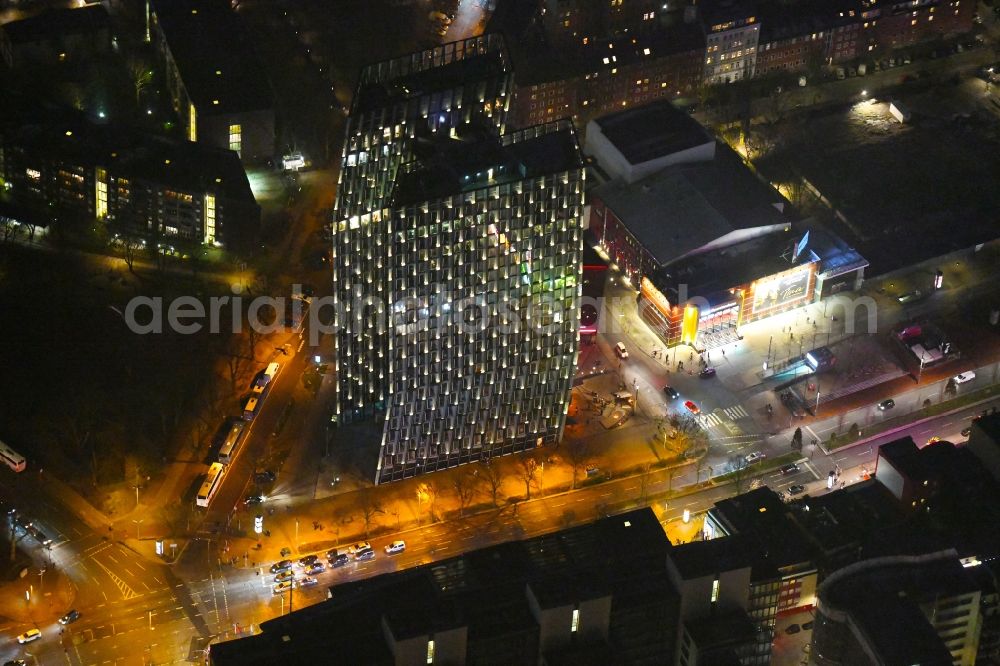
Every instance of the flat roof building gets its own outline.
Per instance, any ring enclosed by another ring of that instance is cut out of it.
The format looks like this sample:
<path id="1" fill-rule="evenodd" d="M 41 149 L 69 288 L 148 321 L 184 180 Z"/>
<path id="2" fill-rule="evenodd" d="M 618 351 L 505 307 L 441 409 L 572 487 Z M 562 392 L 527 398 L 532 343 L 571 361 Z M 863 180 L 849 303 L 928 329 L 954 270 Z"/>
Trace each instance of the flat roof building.
<path id="1" fill-rule="evenodd" d="M 273 93 L 251 40 L 237 15 L 225 0 L 150 0 L 153 39 L 166 69 L 166 76 L 174 107 L 184 127 L 189 140 L 236 152 L 245 164 L 260 164 L 275 157 L 275 114 Z"/>
<path id="2" fill-rule="evenodd" d="M 462 664 L 660 664 L 673 663 L 680 599 L 667 563 L 672 547 L 653 512 L 647 508 L 534 538 L 494 546 L 430 564 L 331 587 L 328 600 L 261 624 L 261 634 L 211 646 L 210 663 L 216 666 L 286 663 L 404 664 L 427 663 Z"/>

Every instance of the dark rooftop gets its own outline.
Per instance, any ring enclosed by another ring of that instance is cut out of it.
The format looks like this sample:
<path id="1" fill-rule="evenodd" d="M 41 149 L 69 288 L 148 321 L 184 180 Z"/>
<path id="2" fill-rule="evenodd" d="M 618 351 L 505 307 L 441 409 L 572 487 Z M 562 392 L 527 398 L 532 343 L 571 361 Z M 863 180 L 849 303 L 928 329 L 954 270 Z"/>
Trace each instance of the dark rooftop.
<path id="1" fill-rule="evenodd" d="M 25 100 L 8 97 L 0 117 L 0 133 L 15 145 L 23 146 L 28 152 L 41 158 L 49 155 L 85 166 L 106 166 L 118 175 L 147 179 L 178 190 L 215 192 L 230 199 L 255 202 L 246 174 L 236 153 L 182 140 L 175 140 L 113 124 L 94 124 L 76 110 L 44 108 Z"/>
<path id="2" fill-rule="evenodd" d="M 863 561 L 834 573 L 819 586 L 818 595 L 827 608 L 847 612 L 853 617 L 856 625 L 878 652 L 879 663 L 894 664 L 951 664 L 951 656 L 941 640 L 920 609 L 918 605 L 944 597 L 964 594 L 979 589 L 975 579 L 963 568 L 955 551 L 951 550 L 918 556 L 896 556 Z"/>
<path id="3" fill-rule="evenodd" d="M 601 132 L 630 163 L 635 165 L 714 141 L 712 135 L 698 122 L 667 100 L 659 101 L 601 117 L 592 121 L 600 128 Z"/>
<path id="4" fill-rule="evenodd" d="M 252 666 L 277 663 L 331 663 L 331 655 L 337 655 L 335 663 L 385 663 L 389 650 L 381 629 L 383 618 L 394 637 L 415 636 L 438 629 L 467 626 L 470 639 L 514 637 L 537 626 L 527 603 L 527 590 L 548 602 L 579 600 L 607 592 L 618 598 L 660 599 L 677 597 L 665 565 L 672 547 L 651 509 L 642 509 L 581 526 L 529 539 L 501 544 L 430 564 L 362 580 L 357 580 L 330 588 L 330 600 L 261 624 L 261 634 L 212 646 L 213 663 Z"/>
<path id="5" fill-rule="evenodd" d="M 667 265 L 716 241 L 736 230 L 787 225 L 788 221 L 775 205 L 784 205 L 784 199 L 768 185 L 757 179 L 728 148 L 719 144 L 712 162 L 672 165 L 630 185 L 616 180 L 595 187 L 590 194 L 601 199 L 610 208 L 642 245 L 662 265 Z"/>
<path id="6" fill-rule="evenodd" d="M 504 43 L 500 35 L 495 34 L 447 44 L 417 53 L 370 65 L 363 70 L 352 103 L 352 115 L 387 107 L 430 94 L 468 86 L 477 82 L 506 75 L 509 70 Z"/>
<path id="7" fill-rule="evenodd" d="M 933 469 L 926 461 L 926 457 L 922 455 L 920 450 L 909 435 L 880 446 L 878 450 L 878 456 L 885 459 L 904 476 L 913 481 L 919 481 L 927 478 L 933 473 Z"/>
<path id="8" fill-rule="evenodd" d="M 576 49 L 555 46 L 539 34 L 531 33 L 518 40 L 509 40 L 517 73 L 516 84 L 521 87 L 562 80 L 597 73 L 601 76 L 609 76 L 612 69 L 623 68 L 635 64 L 678 55 L 689 55 L 700 63 L 704 54 L 705 39 L 700 27 L 694 24 L 681 24 L 676 26 L 662 27 L 647 33 L 593 41 Z"/>
<path id="9" fill-rule="evenodd" d="M 206 115 L 271 109 L 273 105 L 273 94 L 264 72 L 264 66 L 256 54 L 250 37 L 244 29 L 239 18 L 225 0 L 152 0 L 153 10 L 165 36 L 187 93 L 200 114 Z"/>
<path id="10" fill-rule="evenodd" d="M 669 557 L 684 580 L 690 580 L 727 571 L 750 567 L 753 563 L 755 557 L 750 546 L 750 540 L 747 535 L 735 534 L 735 535 L 703 541 L 693 541 L 674 548 Z"/>
<path id="11" fill-rule="evenodd" d="M 3 24 L 0 28 L 6 35 L 8 40 L 13 44 L 38 41 L 69 34 L 78 34 L 95 32 L 109 29 L 109 18 L 106 10 L 100 3 L 79 8 L 63 9 L 50 8 L 32 17 Z"/>
<path id="12" fill-rule="evenodd" d="M 415 160 L 403 166 L 397 176 L 393 206 L 403 206 L 515 181 L 582 167 L 582 162 L 575 134 L 570 123 L 552 123 L 533 130 L 525 130 L 499 137 L 481 134 L 468 140 L 454 139 L 442 136 L 414 145 Z"/>

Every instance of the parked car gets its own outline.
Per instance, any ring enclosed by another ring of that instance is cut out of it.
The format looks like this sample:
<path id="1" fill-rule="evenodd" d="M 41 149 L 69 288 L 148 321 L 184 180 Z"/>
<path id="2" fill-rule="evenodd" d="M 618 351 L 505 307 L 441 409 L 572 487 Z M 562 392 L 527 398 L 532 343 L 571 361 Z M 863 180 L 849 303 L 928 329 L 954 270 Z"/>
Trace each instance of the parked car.
<path id="1" fill-rule="evenodd" d="M 716 375 L 716 368 L 712 367 L 707 367 L 699 373 L 699 377 L 703 379 L 715 377 Z"/>
<path id="2" fill-rule="evenodd" d="M 307 567 L 304 572 L 309 575 L 313 575 L 325 572 L 325 565 L 320 562 L 315 562 Z"/>
<path id="3" fill-rule="evenodd" d="M 796 624 L 791 624 L 785 629 L 785 633 L 790 635 L 800 633 L 801 629 L 800 625 Z"/>
<path id="4" fill-rule="evenodd" d="M 294 588 L 294 580 L 288 580 L 275 584 L 272 589 L 274 595 L 282 594 L 283 593 Z"/>
<path id="5" fill-rule="evenodd" d="M 759 451 L 755 451 L 745 456 L 745 461 L 747 465 L 752 464 L 761 460 L 765 458 L 766 454 Z"/>
<path id="6" fill-rule="evenodd" d="M 700 413 L 700 409 L 697 404 L 689 400 L 684 403 L 684 405 L 691 413 L 696 415 Z"/>
<path id="7" fill-rule="evenodd" d="M 961 435 L 964 437 L 969 437 L 971 433 L 972 428 L 971 426 L 967 426 L 961 431 Z"/>
<path id="8" fill-rule="evenodd" d="M 314 577 L 304 577 L 298 581 L 299 587 L 310 587 L 318 584 L 318 580 Z"/>
<path id="9" fill-rule="evenodd" d="M 341 554 L 336 554 L 332 557 L 329 560 L 331 567 L 338 568 L 344 566 L 349 563 L 350 559 L 349 555 L 345 553 L 339 553 Z"/>
<path id="10" fill-rule="evenodd" d="M 669 386 L 665 386 L 663 391 L 668 400 L 677 400 L 680 396 L 679 392 L 675 389 Z"/>
<path id="11" fill-rule="evenodd" d="M 277 573 L 274 577 L 274 582 L 278 583 L 281 582 L 293 579 L 295 574 L 290 570 L 285 570 Z"/>
<path id="12" fill-rule="evenodd" d="M 797 495 L 803 493 L 805 489 L 803 485 L 799 484 L 794 484 L 788 487 L 788 494 L 791 496 Z"/>
<path id="13" fill-rule="evenodd" d="M 36 629 L 30 629 L 17 637 L 18 644 L 23 644 L 31 642 L 36 640 L 40 638 L 41 634 L 40 630 Z"/>
<path id="14" fill-rule="evenodd" d="M 74 609 L 69 611 L 63 616 L 58 620 L 61 625 L 67 625 L 79 619 L 80 615 L 79 611 Z"/>
<path id="15" fill-rule="evenodd" d="M 355 561 L 365 561 L 370 560 L 375 558 L 375 552 L 372 550 L 366 550 L 355 553 Z"/>
<path id="16" fill-rule="evenodd" d="M 618 342 L 615 346 L 615 352 L 617 356 L 623 360 L 627 360 L 629 358 L 629 354 L 625 346 L 622 342 Z"/>
<path id="17" fill-rule="evenodd" d="M 882 411 L 887 411 L 892 409 L 895 407 L 895 403 L 893 399 L 889 398 L 882 401 L 878 404 L 878 409 Z"/>
<path id="18" fill-rule="evenodd" d="M 396 540 L 391 543 L 385 546 L 385 552 L 388 554 L 394 554 L 402 552 L 405 550 L 405 542 L 402 540 Z"/>
<path id="19" fill-rule="evenodd" d="M 780 468 L 779 472 L 783 475 L 791 474 L 799 471 L 800 469 L 798 465 L 794 463 L 791 463 Z"/>
<path id="20" fill-rule="evenodd" d="M 286 571 L 291 569 L 293 565 L 291 560 L 285 559 L 271 565 L 270 570 L 271 573 L 274 574 L 282 571 Z"/>
<path id="21" fill-rule="evenodd" d="M 967 371 L 967 372 L 956 375 L 953 380 L 956 384 L 960 384 L 968 382 L 973 380 L 976 376 L 975 372 L 971 371 Z"/>
<path id="22" fill-rule="evenodd" d="M 298 564 L 303 567 L 308 567 L 316 563 L 319 558 L 317 555 L 306 555 L 298 560 Z"/>
<path id="23" fill-rule="evenodd" d="M 256 483 L 260 484 L 272 482 L 276 481 L 276 476 L 274 472 L 269 470 L 265 470 L 260 472 L 255 473 L 255 479 Z"/>

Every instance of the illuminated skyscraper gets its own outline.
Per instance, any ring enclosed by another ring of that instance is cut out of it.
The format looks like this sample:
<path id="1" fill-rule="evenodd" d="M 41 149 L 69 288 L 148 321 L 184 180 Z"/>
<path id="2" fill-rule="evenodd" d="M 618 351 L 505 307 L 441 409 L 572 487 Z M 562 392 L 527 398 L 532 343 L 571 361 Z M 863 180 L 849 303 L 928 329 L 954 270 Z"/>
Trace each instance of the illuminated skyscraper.
<path id="1" fill-rule="evenodd" d="M 496 35 L 448 45 L 370 67 L 363 74 L 349 120 L 336 213 L 333 255 L 337 334 L 337 420 L 342 424 L 369 418 L 383 424 L 376 482 L 389 481 L 557 441 L 562 432 L 576 362 L 582 241 L 583 168 L 575 132 L 569 123 L 556 123 L 504 133 L 511 78 L 502 44 Z"/>

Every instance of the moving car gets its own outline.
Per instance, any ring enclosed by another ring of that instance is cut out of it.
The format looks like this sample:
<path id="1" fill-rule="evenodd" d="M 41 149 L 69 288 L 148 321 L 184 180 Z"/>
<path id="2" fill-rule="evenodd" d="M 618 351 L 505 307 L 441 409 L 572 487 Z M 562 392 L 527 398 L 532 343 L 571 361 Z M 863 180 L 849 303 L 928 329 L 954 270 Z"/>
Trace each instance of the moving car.
<path id="1" fill-rule="evenodd" d="M 791 624 L 785 629 L 785 633 L 790 635 L 800 633 L 801 629 L 800 625 L 796 624 Z"/>
<path id="2" fill-rule="evenodd" d="M 675 389 L 669 386 L 665 386 L 663 390 L 666 397 L 670 400 L 674 400 L 679 398 L 680 396 L 679 392 Z"/>
<path id="3" fill-rule="evenodd" d="M 325 565 L 320 562 L 315 562 L 307 567 L 304 572 L 309 575 L 314 575 L 325 571 Z"/>
<path id="4" fill-rule="evenodd" d="M 304 577 L 297 582 L 300 587 L 310 587 L 315 585 L 319 582 L 316 578 L 312 577 Z"/>
<path id="5" fill-rule="evenodd" d="M 799 484 L 794 484 L 788 487 L 788 495 L 792 496 L 800 494 L 805 490 L 803 485 Z"/>
<path id="6" fill-rule="evenodd" d="M 356 561 L 365 561 L 369 560 L 374 559 L 376 553 L 372 550 L 365 550 L 356 553 L 355 558 Z"/>
<path id="7" fill-rule="evenodd" d="M 745 456 L 745 461 L 747 465 L 752 464 L 756 462 L 765 458 L 767 456 L 763 452 L 755 451 Z"/>
<path id="8" fill-rule="evenodd" d="M 959 374 L 953 377 L 953 381 L 957 384 L 965 383 L 975 379 L 976 375 L 974 371 L 969 371 L 964 373 Z"/>
<path id="9" fill-rule="evenodd" d="M 405 550 L 405 542 L 402 540 L 396 540 L 391 543 L 385 546 L 385 552 L 388 554 L 394 554 L 402 552 Z"/>
<path id="10" fill-rule="evenodd" d="M 372 550 L 372 547 L 370 543 L 365 541 L 366 542 L 359 542 L 353 545 L 349 550 L 354 553 L 358 554 L 362 552 Z"/>
<path id="11" fill-rule="evenodd" d="M 692 401 L 689 400 L 684 403 L 684 405 L 691 413 L 695 415 L 700 414 L 700 408 Z"/>
<path id="12" fill-rule="evenodd" d="M 703 379 L 715 377 L 716 375 L 716 368 L 712 367 L 707 367 L 699 373 L 699 377 Z"/>
<path id="13" fill-rule="evenodd" d="M 887 411 L 892 409 L 896 406 L 894 400 L 890 398 L 891 399 L 886 399 L 882 401 L 878 404 L 878 409 L 882 411 Z"/>
<path id="14" fill-rule="evenodd" d="M 780 468 L 780 473 L 784 475 L 791 474 L 799 471 L 800 469 L 798 465 L 794 463 L 791 463 Z"/>
<path id="15" fill-rule="evenodd" d="M 294 580 L 287 580 L 282 582 L 275 584 L 272 589 L 274 595 L 282 594 L 283 593 L 294 588 Z"/>
<path id="16" fill-rule="evenodd" d="M 40 638 L 41 634 L 40 630 L 36 629 L 31 629 L 17 637 L 18 644 L 23 644 L 31 642 L 36 640 Z"/>
<path id="17" fill-rule="evenodd" d="M 58 620 L 61 625 L 67 625 L 79 619 L 80 615 L 79 611 L 74 609 L 69 611 L 62 617 Z"/>
<path id="18" fill-rule="evenodd" d="M 314 564 L 319 559 L 317 555 L 306 555 L 298 560 L 298 564 L 303 567 L 308 567 Z"/>
<path id="19" fill-rule="evenodd" d="M 251 495 L 245 498 L 244 503 L 246 506 L 250 506 L 263 503 L 264 497 L 258 494 L 259 495 Z"/>
<path id="20" fill-rule="evenodd" d="M 904 304 L 912 302 L 918 300 L 922 296 L 922 292 L 918 289 L 913 290 L 900 295 L 897 299 L 899 303 Z"/>
<path id="21" fill-rule="evenodd" d="M 329 560 L 331 567 L 336 568 L 342 567 L 349 563 L 350 559 L 349 555 L 346 553 L 339 553 L 330 558 Z"/>
<path id="22" fill-rule="evenodd" d="M 622 342 L 618 342 L 615 346 L 615 352 L 618 356 L 620 358 L 624 360 L 628 359 L 629 355 L 627 350 Z"/>
<path id="23" fill-rule="evenodd" d="M 283 560 L 274 564 L 270 567 L 270 571 L 272 574 L 280 572 L 289 570 L 292 568 L 292 564 L 291 560 Z"/>
<path id="24" fill-rule="evenodd" d="M 961 435 L 964 437 L 969 437 L 971 433 L 972 427 L 968 426 L 961 431 Z"/>

